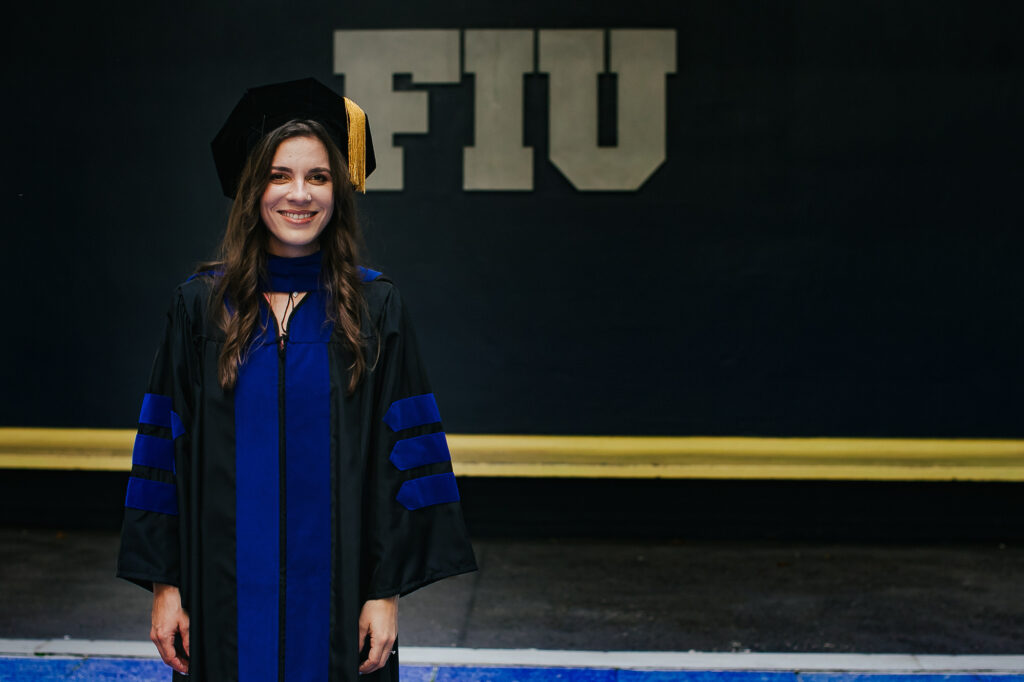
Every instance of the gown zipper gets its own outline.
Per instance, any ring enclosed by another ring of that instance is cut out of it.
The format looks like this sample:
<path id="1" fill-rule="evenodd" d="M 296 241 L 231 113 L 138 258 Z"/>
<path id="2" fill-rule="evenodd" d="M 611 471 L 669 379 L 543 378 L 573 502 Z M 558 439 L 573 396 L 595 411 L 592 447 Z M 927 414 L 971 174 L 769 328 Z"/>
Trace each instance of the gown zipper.
<path id="1" fill-rule="evenodd" d="M 275 326 L 279 363 L 278 385 L 279 481 L 279 594 L 278 630 L 279 634 L 278 681 L 285 682 L 286 611 L 287 567 L 287 538 L 286 435 L 286 358 L 288 338 L 288 328 L 298 309 L 309 297 L 308 291 L 298 302 L 291 306 L 291 313 L 282 321 L 278 321 L 269 298 L 267 300 L 271 318 Z"/>
<path id="2" fill-rule="evenodd" d="M 278 404 L 279 422 L 279 580 L 279 606 L 278 623 L 279 641 L 278 678 L 279 682 L 285 682 L 286 611 L 287 526 L 286 457 L 286 420 L 285 416 L 286 394 L 286 363 L 287 325 L 282 325 L 284 329 L 277 340 L 279 360 Z"/>

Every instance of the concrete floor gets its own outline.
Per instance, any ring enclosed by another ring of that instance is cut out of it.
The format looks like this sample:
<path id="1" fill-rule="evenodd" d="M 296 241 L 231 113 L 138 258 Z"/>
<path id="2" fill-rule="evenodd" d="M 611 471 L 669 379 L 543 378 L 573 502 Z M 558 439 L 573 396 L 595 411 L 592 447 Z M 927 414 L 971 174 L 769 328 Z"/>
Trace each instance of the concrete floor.
<path id="1" fill-rule="evenodd" d="M 488 541 L 475 543 L 481 571 L 437 583 L 401 600 L 400 637 L 404 645 L 603 650 L 1021 654 L 1024 650 L 1024 547 L 995 545 L 884 546 L 771 543 L 655 543 L 580 541 Z M 149 593 L 113 577 L 118 538 L 111 532 L 66 532 L 0 528 L 0 638 L 76 638 L 145 640 L 148 635 Z"/>

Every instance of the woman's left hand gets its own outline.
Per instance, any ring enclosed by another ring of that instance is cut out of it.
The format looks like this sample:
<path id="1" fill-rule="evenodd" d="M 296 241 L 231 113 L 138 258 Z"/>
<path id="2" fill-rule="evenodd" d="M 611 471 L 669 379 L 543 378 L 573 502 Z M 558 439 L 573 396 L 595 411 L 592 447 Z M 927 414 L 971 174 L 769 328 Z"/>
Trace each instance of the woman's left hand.
<path id="1" fill-rule="evenodd" d="M 360 665 L 358 672 L 362 674 L 370 673 L 383 668 L 391 654 L 397 636 L 398 614 L 398 595 L 389 598 L 369 600 L 364 603 L 359 618 L 359 651 L 363 650 L 368 636 L 370 646 L 368 658 Z"/>

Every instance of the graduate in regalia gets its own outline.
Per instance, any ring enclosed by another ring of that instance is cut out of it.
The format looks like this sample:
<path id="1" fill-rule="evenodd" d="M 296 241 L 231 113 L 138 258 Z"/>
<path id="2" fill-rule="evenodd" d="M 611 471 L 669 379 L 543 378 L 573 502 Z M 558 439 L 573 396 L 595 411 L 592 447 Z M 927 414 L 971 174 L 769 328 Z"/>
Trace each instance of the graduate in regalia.
<path id="1" fill-rule="evenodd" d="M 475 569 L 437 404 L 427 382 L 406 308 L 395 285 L 383 274 L 360 266 L 354 197 L 375 165 L 367 117 L 358 106 L 311 78 L 247 90 L 212 144 L 223 192 L 234 200 L 218 260 L 205 266 L 176 289 L 141 411 L 126 499 L 118 575 L 154 591 L 151 636 L 166 664 L 195 681 L 242 682 L 398 680 L 397 598 L 433 581 Z"/>

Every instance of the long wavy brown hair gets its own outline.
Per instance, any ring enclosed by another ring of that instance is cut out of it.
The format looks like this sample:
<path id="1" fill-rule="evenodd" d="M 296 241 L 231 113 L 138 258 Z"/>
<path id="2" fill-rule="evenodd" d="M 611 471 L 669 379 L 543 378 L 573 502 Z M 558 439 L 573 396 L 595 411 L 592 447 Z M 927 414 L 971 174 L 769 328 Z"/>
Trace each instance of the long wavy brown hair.
<path id="1" fill-rule="evenodd" d="M 260 217 L 260 202 L 269 181 L 272 162 L 278 147 L 284 140 L 297 137 L 317 138 L 327 150 L 333 185 L 333 211 L 330 220 L 318 237 L 322 258 L 321 279 L 327 294 L 327 317 L 334 325 L 352 358 L 349 373 L 348 392 L 354 391 L 366 370 L 366 361 L 361 342 L 360 328 L 365 306 L 357 264 L 362 238 L 356 218 L 354 195 L 345 159 L 322 125 L 312 120 L 293 120 L 277 128 L 262 138 L 250 154 L 242 172 L 217 261 L 201 264 L 199 271 L 218 270 L 221 274 L 212 292 L 211 306 L 226 337 L 218 360 L 218 380 L 223 389 L 232 390 L 237 382 L 239 368 L 245 361 L 251 344 L 260 325 L 261 282 L 267 281 L 267 254 L 268 232 Z"/>

